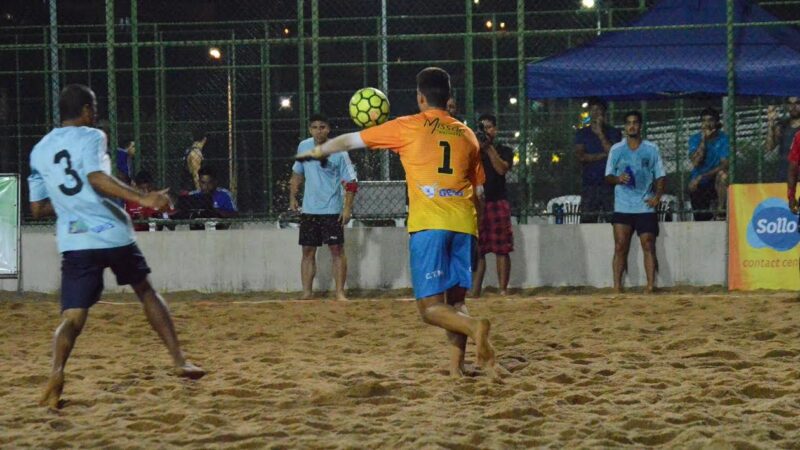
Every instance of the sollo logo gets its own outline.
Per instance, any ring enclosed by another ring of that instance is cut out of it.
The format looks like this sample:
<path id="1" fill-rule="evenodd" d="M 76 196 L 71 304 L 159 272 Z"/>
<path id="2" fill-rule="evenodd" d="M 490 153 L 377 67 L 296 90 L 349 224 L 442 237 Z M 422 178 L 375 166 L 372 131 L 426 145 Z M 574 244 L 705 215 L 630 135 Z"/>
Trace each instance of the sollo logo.
<path id="1" fill-rule="evenodd" d="M 800 232 L 798 232 L 798 216 L 789 210 L 787 201 L 777 198 L 768 198 L 756 207 L 747 229 L 747 240 L 751 247 L 756 248 L 768 247 L 781 252 L 787 251 L 795 247 L 800 241 Z"/>

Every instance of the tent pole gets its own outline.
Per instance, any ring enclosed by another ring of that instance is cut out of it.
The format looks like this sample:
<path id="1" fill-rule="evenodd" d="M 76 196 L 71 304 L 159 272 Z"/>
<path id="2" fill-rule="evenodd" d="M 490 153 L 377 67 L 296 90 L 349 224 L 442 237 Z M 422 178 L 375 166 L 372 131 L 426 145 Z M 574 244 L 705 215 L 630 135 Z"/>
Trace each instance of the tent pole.
<path id="1" fill-rule="evenodd" d="M 735 123 L 735 63 L 734 59 L 735 55 L 734 16 L 734 0 L 727 0 L 727 22 L 726 26 L 727 34 L 727 95 L 725 101 L 725 126 L 729 136 L 730 144 L 730 157 L 729 180 L 731 184 L 735 181 L 735 172 L 737 156 L 736 134 Z"/>
<path id="2" fill-rule="evenodd" d="M 519 99 L 525 99 L 519 110 L 520 149 L 519 153 L 520 159 L 523 163 L 522 168 L 522 177 L 524 184 L 527 188 L 524 212 L 520 216 L 521 220 L 520 223 L 527 223 L 527 216 L 532 213 L 533 199 L 533 178 L 531 173 L 531 169 L 528 165 L 527 152 L 529 137 L 529 129 L 527 120 L 529 103 L 526 96 L 525 81 L 525 42 L 524 38 L 525 34 L 525 0 L 517 0 L 517 49 L 518 91 L 517 95 Z"/>

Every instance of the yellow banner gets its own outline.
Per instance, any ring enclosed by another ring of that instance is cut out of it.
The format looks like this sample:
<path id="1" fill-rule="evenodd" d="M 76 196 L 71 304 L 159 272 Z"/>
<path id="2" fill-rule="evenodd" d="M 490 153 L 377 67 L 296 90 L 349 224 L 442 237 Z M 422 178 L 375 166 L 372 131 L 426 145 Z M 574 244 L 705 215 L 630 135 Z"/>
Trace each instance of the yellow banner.
<path id="1" fill-rule="evenodd" d="M 729 245 L 728 282 L 730 290 L 779 289 L 792 290 L 800 290 L 800 233 L 798 226 L 798 216 L 790 211 L 786 197 L 786 183 L 754 184 L 730 185 L 729 190 Z"/>

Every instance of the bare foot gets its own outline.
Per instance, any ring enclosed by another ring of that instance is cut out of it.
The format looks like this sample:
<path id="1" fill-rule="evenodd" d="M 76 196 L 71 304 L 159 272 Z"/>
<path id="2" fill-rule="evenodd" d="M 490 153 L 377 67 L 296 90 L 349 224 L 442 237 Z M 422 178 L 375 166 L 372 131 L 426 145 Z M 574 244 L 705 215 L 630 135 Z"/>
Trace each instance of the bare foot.
<path id="1" fill-rule="evenodd" d="M 302 300 L 309 300 L 313 298 L 313 292 L 303 292 L 300 298 Z"/>
<path id="2" fill-rule="evenodd" d="M 202 378 L 206 373 L 203 369 L 191 363 L 187 362 L 180 366 L 175 367 L 175 374 L 179 376 L 195 380 Z"/>
<path id="3" fill-rule="evenodd" d="M 52 373 L 44 392 L 39 402 L 40 406 L 47 406 L 52 409 L 58 409 L 61 395 L 63 390 L 64 382 L 64 375 L 63 371 L 57 371 Z"/>
<path id="4" fill-rule="evenodd" d="M 337 292 L 336 296 L 336 300 L 339 301 L 348 301 L 348 299 L 345 294 L 344 292 Z"/>
<path id="5" fill-rule="evenodd" d="M 459 366 L 454 366 L 449 368 L 450 377 L 455 378 L 462 378 L 465 376 L 464 371 L 462 366 L 458 365 Z"/>
<path id="6" fill-rule="evenodd" d="M 495 369 L 495 352 L 489 340 L 489 336 L 491 324 L 488 319 L 479 319 L 479 323 L 476 332 L 475 339 L 476 343 L 477 363 L 481 367 L 493 378 L 498 378 L 497 372 Z"/>
<path id="7" fill-rule="evenodd" d="M 500 297 L 501 296 L 507 297 L 509 295 L 508 290 L 500 290 L 499 293 Z"/>
<path id="8" fill-rule="evenodd" d="M 655 291 L 656 290 L 654 286 L 647 286 L 645 289 L 645 293 L 649 294 L 653 294 Z"/>

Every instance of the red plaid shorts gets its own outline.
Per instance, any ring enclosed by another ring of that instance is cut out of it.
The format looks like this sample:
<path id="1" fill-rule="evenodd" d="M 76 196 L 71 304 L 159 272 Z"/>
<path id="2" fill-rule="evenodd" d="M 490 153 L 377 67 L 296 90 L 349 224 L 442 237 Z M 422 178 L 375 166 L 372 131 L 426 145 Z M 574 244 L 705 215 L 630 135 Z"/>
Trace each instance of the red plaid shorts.
<path id="1" fill-rule="evenodd" d="M 511 216 L 510 205 L 507 200 L 500 200 L 498 201 L 487 201 L 485 204 L 484 212 L 479 229 L 479 249 L 481 255 L 492 253 L 503 255 L 513 252 L 513 234 L 510 216 Z"/>

